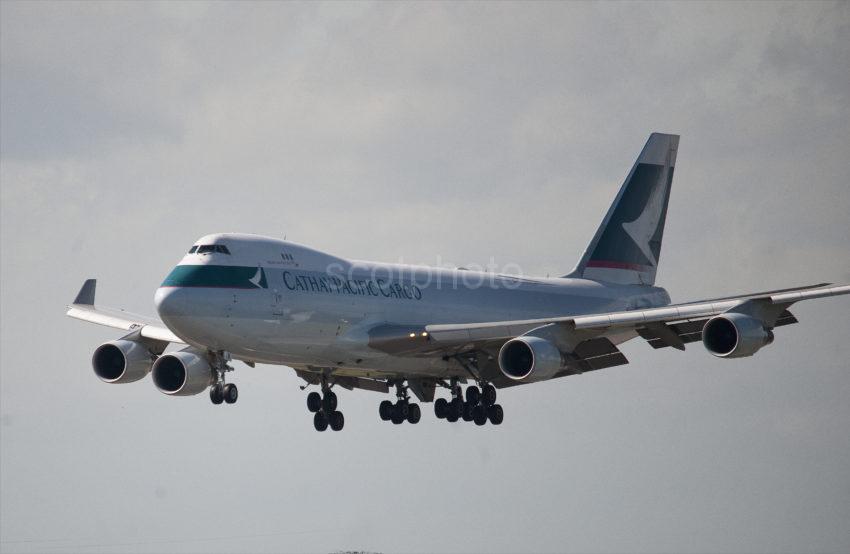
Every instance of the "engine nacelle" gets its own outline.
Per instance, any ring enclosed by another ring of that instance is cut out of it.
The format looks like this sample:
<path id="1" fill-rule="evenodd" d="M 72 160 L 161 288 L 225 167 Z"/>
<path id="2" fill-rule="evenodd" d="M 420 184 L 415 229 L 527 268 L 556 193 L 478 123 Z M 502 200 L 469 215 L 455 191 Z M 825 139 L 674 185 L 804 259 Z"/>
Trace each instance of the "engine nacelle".
<path id="1" fill-rule="evenodd" d="M 95 374 L 103 381 L 109 383 L 127 383 L 139 380 L 146 376 L 151 370 L 154 357 L 147 347 L 140 343 L 129 340 L 115 340 L 103 344 L 96 349 L 92 357 L 92 364 Z"/>
<path id="2" fill-rule="evenodd" d="M 765 328 L 762 321 L 744 314 L 736 313 L 727 313 L 710 319 L 705 325 L 702 332 L 702 340 L 707 350 L 712 354 L 719 357 L 732 358 L 751 356 L 763 347 L 773 342 L 774 336 L 772 331 Z"/>
<path id="3" fill-rule="evenodd" d="M 209 387 L 213 381 L 213 371 L 207 360 L 202 356 L 192 352 L 184 350 L 163 355 L 159 357 L 153 366 L 152 375 L 155 386 L 162 392 L 169 395 L 184 396 L 199 394 Z"/>
<path id="4" fill-rule="evenodd" d="M 543 380 L 550 378 L 558 371 L 564 367 L 562 354 L 553 343 L 543 338 L 532 336 L 521 336 L 508 341 L 501 347 L 498 359 L 500 369 L 505 376 L 513 380 L 528 382 Z"/>

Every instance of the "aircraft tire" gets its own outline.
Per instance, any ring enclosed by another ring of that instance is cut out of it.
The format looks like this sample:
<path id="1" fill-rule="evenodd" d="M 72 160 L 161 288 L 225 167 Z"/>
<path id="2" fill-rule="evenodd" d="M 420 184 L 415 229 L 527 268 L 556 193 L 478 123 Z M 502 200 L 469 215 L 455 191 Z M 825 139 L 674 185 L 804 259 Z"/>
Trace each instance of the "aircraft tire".
<path id="1" fill-rule="evenodd" d="M 396 403 L 395 407 L 395 411 L 398 413 L 399 417 L 403 420 L 407 419 L 410 411 L 410 406 L 407 401 L 401 401 L 401 400 Z"/>
<path id="2" fill-rule="evenodd" d="M 500 425 L 503 421 L 504 415 L 503 408 L 498 404 L 494 404 L 487 409 L 487 416 L 490 421 L 493 425 Z"/>
<path id="3" fill-rule="evenodd" d="M 476 405 L 480 399 L 481 393 L 477 386 L 472 385 L 472 386 L 467 387 L 466 392 L 466 402 L 472 405 Z"/>
<path id="4" fill-rule="evenodd" d="M 319 411 L 322 407 L 322 401 L 321 396 L 318 392 L 314 391 L 308 394 L 307 399 L 307 405 L 308 409 L 311 413 L 315 413 Z"/>
<path id="5" fill-rule="evenodd" d="M 339 431 L 343 429 L 344 425 L 344 417 L 342 412 L 338 411 L 335 411 L 330 414 L 329 418 L 329 422 L 330 426 L 333 431 Z"/>
<path id="6" fill-rule="evenodd" d="M 220 384 L 214 384 L 210 389 L 210 399 L 213 404 L 218 405 L 224 401 L 224 397 L 222 388 Z"/>
<path id="7" fill-rule="evenodd" d="M 315 412 L 314 419 L 314 427 L 317 431 L 322 432 L 328 428 L 329 422 L 323 411 Z"/>
<path id="8" fill-rule="evenodd" d="M 379 408 L 379 413 L 381 420 L 386 421 L 391 421 L 393 414 L 393 406 L 392 402 L 388 400 L 385 400 L 380 403 Z"/>
<path id="9" fill-rule="evenodd" d="M 322 402 L 322 407 L 325 412 L 329 414 L 335 412 L 338 404 L 337 394 L 329 390 L 324 393 L 324 396 Z"/>
<path id="10" fill-rule="evenodd" d="M 236 385 L 232 383 L 229 383 L 223 386 L 223 394 L 225 402 L 229 404 L 234 404 L 238 399 L 238 389 Z"/>
<path id="11" fill-rule="evenodd" d="M 434 403 L 434 408 L 435 416 L 439 419 L 445 419 L 447 415 L 449 408 L 449 404 L 445 398 L 437 398 Z"/>
<path id="12" fill-rule="evenodd" d="M 421 410 L 419 404 L 411 404 L 409 407 L 409 412 L 407 416 L 407 421 L 411 424 L 416 424 L 420 421 L 421 417 Z"/>
<path id="13" fill-rule="evenodd" d="M 462 414 L 463 408 L 463 404 L 460 398 L 455 398 L 449 405 L 449 410 L 446 419 L 450 422 L 455 422 L 459 419 Z"/>
<path id="14" fill-rule="evenodd" d="M 492 384 L 488 384 L 484 386 L 482 394 L 483 399 L 483 403 L 487 406 L 491 406 L 495 404 L 497 399 L 497 394 L 496 389 Z"/>
<path id="15" fill-rule="evenodd" d="M 463 404 L 463 408 L 461 417 L 464 421 L 468 422 L 473 420 L 473 410 L 475 409 L 476 405 L 468 401 Z"/>
<path id="16" fill-rule="evenodd" d="M 487 411 L 484 407 L 479 405 L 473 409 L 472 414 L 473 420 L 477 426 L 483 426 L 487 421 Z"/>

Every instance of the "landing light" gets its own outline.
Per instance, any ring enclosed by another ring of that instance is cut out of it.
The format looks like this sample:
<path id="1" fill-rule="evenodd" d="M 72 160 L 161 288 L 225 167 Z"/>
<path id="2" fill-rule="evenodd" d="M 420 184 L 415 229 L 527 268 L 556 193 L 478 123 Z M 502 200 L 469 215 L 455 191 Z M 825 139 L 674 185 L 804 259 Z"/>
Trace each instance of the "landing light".
<path id="1" fill-rule="evenodd" d="M 421 335 L 423 337 L 427 337 L 428 335 L 428 333 L 426 332 L 422 332 Z"/>
<path id="2" fill-rule="evenodd" d="M 412 332 L 409 334 L 410 338 L 415 338 L 416 334 Z"/>

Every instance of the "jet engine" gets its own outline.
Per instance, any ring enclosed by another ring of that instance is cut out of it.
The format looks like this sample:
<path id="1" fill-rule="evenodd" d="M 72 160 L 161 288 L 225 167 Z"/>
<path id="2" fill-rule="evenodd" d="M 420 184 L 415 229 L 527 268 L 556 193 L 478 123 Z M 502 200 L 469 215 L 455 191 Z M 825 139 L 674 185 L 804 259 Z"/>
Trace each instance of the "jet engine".
<path id="1" fill-rule="evenodd" d="M 503 374 L 512 380 L 530 382 L 548 379 L 564 367 L 562 354 L 553 343 L 543 338 L 532 336 L 521 336 L 505 342 L 500 350 L 498 359 L 500 368 Z"/>
<path id="2" fill-rule="evenodd" d="M 762 321 L 744 314 L 736 313 L 727 313 L 710 319 L 705 325 L 702 332 L 702 339 L 705 346 L 710 353 L 718 357 L 733 358 L 750 356 L 763 347 L 773 342 L 774 336 L 772 331 L 765 328 Z"/>
<path id="3" fill-rule="evenodd" d="M 102 344 L 95 351 L 92 357 L 92 364 L 95 374 L 103 381 L 109 383 L 128 383 L 142 379 L 150 372 L 154 357 L 147 347 L 138 342 L 120 339 Z"/>
<path id="4" fill-rule="evenodd" d="M 184 350 L 160 356 L 153 365 L 152 375 L 155 386 L 162 392 L 169 395 L 184 396 L 199 394 L 209 387 L 213 381 L 213 371 L 206 358 L 194 352 Z"/>

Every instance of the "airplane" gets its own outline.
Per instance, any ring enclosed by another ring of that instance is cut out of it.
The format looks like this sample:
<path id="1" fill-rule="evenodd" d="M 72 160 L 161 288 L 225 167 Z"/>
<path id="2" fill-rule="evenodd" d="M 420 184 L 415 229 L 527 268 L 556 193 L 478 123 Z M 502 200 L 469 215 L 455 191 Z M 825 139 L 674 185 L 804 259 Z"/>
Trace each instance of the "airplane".
<path id="1" fill-rule="evenodd" d="M 222 233 L 200 237 L 156 291 L 154 299 L 159 320 L 95 305 L 96 279 L 86 280 L 66 315 L 128 332 L 124 336 L 97 347 L 91 360 L 95 375 L 108 384 L 138 381 L 150 373 L 156 389 L 169 396 L 192 396 L 208 390 L 212 404 L 234 404 L 238 398 L 237 385 L 225 381 L 234 361 L 289 366 L 313 390 L 305 397 L 316 431 L 341 430 L 345 423 L 334 388 L 359 389 L 396 395 L 379 403 L 379 419 L 397 424 L 420 422 L 421 410 L 410 394 L 423 403 L 432 403 L 436 417 L 450 422 L 471 421 L 478 425 L 501 425 L 505 412 L 497 400 L 497 390 L 628 364 L 618 345 L 638 337 L 655 349 L 669 347 L 684 351 L 686 344 L 701 341 L 712 356 L 729 359 L 750 356 L 774 341 L 774 329 L 798 322 L 788 309 L 795 302 L 850 293 L 850 285 L 833 286 L 828 283 L 676 304 L 655 281 L 680 136 L 652 132 L 597 231 L 573 271 L 559 278 L 539 278 L 491 272 L 348 260 L 289 241 L 248 234 Z"/>

